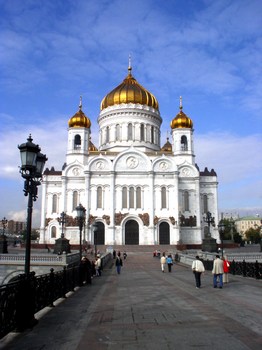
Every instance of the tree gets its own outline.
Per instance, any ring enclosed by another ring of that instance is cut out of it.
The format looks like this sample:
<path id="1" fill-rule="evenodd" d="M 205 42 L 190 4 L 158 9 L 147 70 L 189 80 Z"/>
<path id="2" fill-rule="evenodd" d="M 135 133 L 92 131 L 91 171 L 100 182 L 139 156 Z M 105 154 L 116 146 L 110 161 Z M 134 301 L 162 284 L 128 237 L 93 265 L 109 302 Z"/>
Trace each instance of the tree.
<path id="1" fill-rule="evenodd" d="M 37 240 L 39 238 L 39 234 L 36 229 L 32 229 L 31 234 L 31 240 Z M 27 231 L 25 230 L 24 229 L 21 233 L 22 239 L 25 243 L 26 239 Z"/>
<path id="2" fill-rule="evenodd" d="M 245 230 L 245 236 L 247 240 L 247 241 L 251 241 L 253 243 L 260 243 L 260 238 L 261 240 L 260 233 L 260 229 L 249 228 L 246 232 Z"/>

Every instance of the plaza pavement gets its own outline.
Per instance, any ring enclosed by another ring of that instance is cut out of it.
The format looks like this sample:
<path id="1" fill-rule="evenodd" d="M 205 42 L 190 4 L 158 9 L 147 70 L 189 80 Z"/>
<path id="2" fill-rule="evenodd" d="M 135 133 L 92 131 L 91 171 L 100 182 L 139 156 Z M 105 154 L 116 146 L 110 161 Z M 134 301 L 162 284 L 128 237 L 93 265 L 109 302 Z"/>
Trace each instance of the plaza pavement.
<path id="1" fill-rule="evenodd" d="M 47 308 L 38 314 L 39 322 L 34 328 L 23 333 L 11 333 L 0 342 L 0 348 L 8 350 L 88 350 L 119 349 L 132 350 L 140 349 L 161 350 L 192 349 L 233 350 L 262 349 L 262 281 L 238 276 L 230 276 L 229 284 L 225 285 L 223 289 L 214 289 L 212 285 L 212 276 L 210 272 L 206 272 L 202 279 L 202 289 L 195 289 L 194 277 L 189 267 L 178 264 L 174 265 L 171 273 L 162 273 L 160 269 L 160 262 L 158 258 L 153 258 L 152 253 L 144 252 L 129 253 L 120 275 L 116 274 L 115 267 L 108 266 L 103 272 L 102 277 L 95 277 L 92 284 L 78 289 L 64 300 L 57 301 L 55 308 Z"/>

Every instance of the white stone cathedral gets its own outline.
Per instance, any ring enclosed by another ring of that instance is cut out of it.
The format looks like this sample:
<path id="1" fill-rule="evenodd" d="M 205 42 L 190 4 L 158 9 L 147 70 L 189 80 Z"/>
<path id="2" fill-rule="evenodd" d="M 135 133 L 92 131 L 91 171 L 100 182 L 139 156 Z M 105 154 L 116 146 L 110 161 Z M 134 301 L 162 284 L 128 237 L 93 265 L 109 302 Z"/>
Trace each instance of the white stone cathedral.
<path id="1" fill-rule="evenodd" d="M 128 74 L 121 84 L 103 98 L 98 118 L 99 132 L 99 145 L 97 149 L 91 141 L 91 122 L 82 110 L 82 100 L 77 113 L 68 120 L 68 140 L 66 158 L 62 170 L 46 169 L 43 176 L 40 242 L 52 244 L 61 236 L 63 226 L 59 223 L 60 213 L 65 213 L 67 218 L 63 234 L 73 244 L 79 244 L 79 232 L 75 209 L 80 203 L 86 208 L 86 220 L 82 239 L 92 245 L 96 237 L 96 244 L 113 245 L 153 245 L 157 244 L 184 245 L 194 247 L 201 246 L 207 227 L 203 219 L 205 213 L 210 212 L 218 224 L 217 175 L 213 169 L 200 171 L 195 161 L 193 130 L 193 121 L 183 112 L 182 101 L 180 97 L 180 111 L 171 122 L 171 143 L 168 138 L 166 142 L 161 148 L 160 141 L 160 129 L 162 120 L 157 99 L 132 77 L 132 68 L 129 64 Z M 219 235 L 217 229 L 213 228 L 210 234 L 218 240 Z M 93 233 L 96 225 L 97 231 Z"/>

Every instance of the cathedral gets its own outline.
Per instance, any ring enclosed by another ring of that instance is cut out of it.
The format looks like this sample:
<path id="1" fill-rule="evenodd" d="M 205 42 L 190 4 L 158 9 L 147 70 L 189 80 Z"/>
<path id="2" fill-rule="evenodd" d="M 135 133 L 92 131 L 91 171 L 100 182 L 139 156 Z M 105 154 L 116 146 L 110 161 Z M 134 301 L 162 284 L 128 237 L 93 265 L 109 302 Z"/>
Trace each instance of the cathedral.
<path id="1" fill-rule="evenodd" d="M 108 245 L 153 245 L 154 244 L 200 246 L 209 228 L 203 218 L 207 212 L 211 213 L 214 220 L 218 224 L 217 176 L 215 171 L 207 168 L 201 171 L 195 162 L 193 120 L 184 113 L 181 96 L 178 113 L 170 122 L 171 139 L 167 138 L 166 143 L 161 145 L 161 128 L 162 120 L 157 98 L 140 84 L 133 76 L 130 62 L 128 72 L 123 82 L 106 95 L 101 101 L 100 112 L 97 120 L 99 128 L 99 145 L 94 145 L 91 139 L 91 122 L 84 112 L 81 98 L 78 112 L 68 120 L 68 138 L 65 162 L 61 170 L 46 169 L 43 176 L 40 239 L 40 243 L 53 244 L 61 235 L 70 240 L 70 244 L 79 244 L 79 230 L 75 209 L 80 203 L 86 210 L 85 224 L 83 231 L 83 241 L 91 244 Z M 218 229 L 214 227 L 211 233 L 213 238 L 219 239 Z M 65 224 L 61 225 L 61 212 L 65 217 Z"/>

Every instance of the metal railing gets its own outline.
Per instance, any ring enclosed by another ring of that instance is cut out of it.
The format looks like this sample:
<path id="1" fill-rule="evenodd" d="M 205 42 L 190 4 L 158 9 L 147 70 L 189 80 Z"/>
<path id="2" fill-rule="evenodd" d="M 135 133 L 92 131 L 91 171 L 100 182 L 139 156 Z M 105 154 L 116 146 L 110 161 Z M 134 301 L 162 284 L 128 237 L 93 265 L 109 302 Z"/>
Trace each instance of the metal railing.
<path id="1" fill-rule="evenodd" d="M 255 262 L 246 262 L 246 260 L 241 261 L 237 261 L 233 260 L 231 261 L 230 262 L 230 269 L 229 273 L 233 274 L 234 275 L 240 275 L 244 277 L 249 277 L 258 279 L 262 279 L 262 263 L 261 263 L 256 260 Z M 175 259 L 176 261 L 187 265 L 192 266 L 192 262 L 194 261 L 195 257 L 191 255 L 189 255 L 177 254 L 179 253 L 175 254 Z M 211 260 L 206 260 L 201 257 L 202 263 L 203 261 L 204 266 L 207 271 L 212 271 L 213 265 L 213 259 Z"/>
<path id="2" fill-rule="evenodd" d="M 61 271 L 54 272 L 53 267 L 48 274 L 40 275 L 36 276 L 34 272 L 31 272 L 28 278 L 23 274 L 17 276 L 15 280 L 7 284 L 0 286 L 0 339 L 12 331 L 20 332 L 35 325 L 37 321 L 34 316 L 39 311 L 46 307 L 53 307 L 55 301 L 61 298 L 65 298 L 67 293 L 75 290 L 76 287 L 80 287 L 84 284 L 91 284 L 91 270 L 83 270 L 82 265 L 69 268 L 64 267 Z M 107 254 L 101 258 L 103 268 L 111 259 L 111 254 Z"/>

